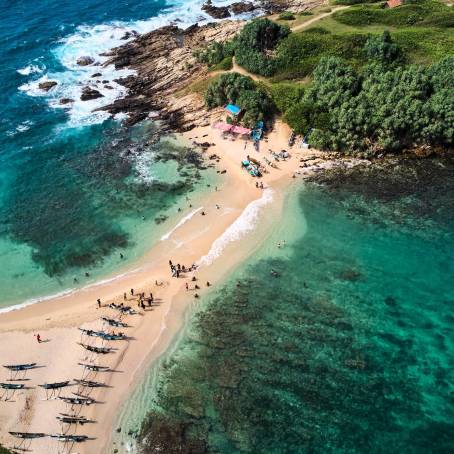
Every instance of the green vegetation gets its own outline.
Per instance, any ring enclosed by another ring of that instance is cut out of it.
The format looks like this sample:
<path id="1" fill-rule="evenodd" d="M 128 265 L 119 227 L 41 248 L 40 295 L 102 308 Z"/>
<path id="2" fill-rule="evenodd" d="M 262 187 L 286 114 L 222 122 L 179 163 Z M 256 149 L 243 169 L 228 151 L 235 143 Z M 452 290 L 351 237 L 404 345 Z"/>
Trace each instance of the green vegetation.
<path id="1" fill-rule="evenodd" d="M 343 24 L 358 27 L 363 27 L 368 25 L 377 24 L 395 27 L 422 26 L 427 27 L 438 27 L 442 28 L 454 26 L 454 9 L 434 0 L 407 0 L 404 5 L 397 8 L 385 9 L 380 5 L 364 5 L 341 11 L 335 12 L 333 16 L 335 20 Z"/>
<path id="2" fill-rule="evenodd" d="M 296 19 L 295 15 L 292 12 L 286 11 L 282 13 L 281 13 L 278 18 L 280 20 L 294 20 Z"/>
<path id="3" fill-rule="evenodd" d="M 273 112 L 273 105 L 267 94 L 263 90 L 256 86 L 252 79 L 237 73 L 225 73 L 211 83 L 205 93 L 205 101 L 208 108 L 223 106 L 228 103 L 232 103 L 240 105 L 245 111 L 242 121 L 246 126 L 254 126 L 258 120 L 266 120 L 270 118 Z"/>
<path id="4" fill-rule="evenodd" d="M 274 107 L 282 114 L 283 118 L 297 133 L 306 134 L 311 130 L 309 142 L 319 148 L 345 152 L 382 153 L 424 145 L 450 147 L 454 145 L 454 68 L 454 34 L 452 28 L 453 9 L 433 0 L 407 0 L 402 7 L 384 10 L 383 4 L 366 3 L 343 10 L 319 21 L 303 32 L 290 33 L 288 28 L 264 19 L 252 21 L 230 42 L 210 50 L 209 61 L 220 59 L 229 68 L 229 57 L 234 54 L 237 63 L 250 72 L 264 76 L 258 88 L 251 79 L 236 75 L 234 79 L 219 79 L 211 84 L 206 97 L 209 107 L 222 105 L 229 101 L 237 103 L 250 112 L 245 119 L 248 124 L 271 115 Z M 337 0 L 338 3 L 358 3 L 354 0 Z"/>
<path id="5" fill-rule="evenodd" d="M 0 454 L 11 454 L 11 452 L 5 448 L 0 445 Z"/>
<path id="6" fill-rule="evenodd" d="M 211 67 L 210 66 L 210 71 L 229 71 L 233 66 L 233 58 L 232 56 L 228 56 L 223 58 L 220 62 Z"/>
<path id="7" fill-rule="evenodd" d="M 290 31 L 288 27 L 279 25 L 267 19 L 259 19 L 252 21 L 245 26 L 235 40 L 235 57 L 238 64 L 253 73 L 265 76 L 271 76 L 275 71 L 275 60 L 269 54 L 282 39 L 289 35 Z"/>
<path id="8" fill-rule="evenodd" d="M 313 74 L 313 83 L 299 103 L 299 110 L 294 118 L 286 114 L 288 123 L 295 122 L 295 127 L 303 126 L 308 132 L 309 127 L 315 128 L 308 139 L 311 144 L 321 149 L 342 151 L 347 153 L 353 150 L 371 153 L 397 151 L 419 145 L 450 146 L 454 145 L 454 65 L 454 57 L 448 57 L 428 68 L 414 66 L 402 67 L 398 66 L 388 67 L 374 63 L 367 66 L 361 75 L 339 58 L 330 57 L 322 59 Z"/>

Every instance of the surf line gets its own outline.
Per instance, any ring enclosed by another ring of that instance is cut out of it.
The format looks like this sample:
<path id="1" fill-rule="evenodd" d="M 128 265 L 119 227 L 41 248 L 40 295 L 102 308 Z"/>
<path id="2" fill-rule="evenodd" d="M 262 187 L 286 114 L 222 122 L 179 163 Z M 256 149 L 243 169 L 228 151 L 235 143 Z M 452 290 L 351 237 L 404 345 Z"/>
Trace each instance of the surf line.
<path id="1" fill-rule="evenodd" d="M 192 211 L 181 219 L 172 229 L 161 237 L 161 241 L 164 241 L 170 238 L 171 235 L 178 229 L 188 221 L 197 213 L 204 208 L 202 206 Z"/>

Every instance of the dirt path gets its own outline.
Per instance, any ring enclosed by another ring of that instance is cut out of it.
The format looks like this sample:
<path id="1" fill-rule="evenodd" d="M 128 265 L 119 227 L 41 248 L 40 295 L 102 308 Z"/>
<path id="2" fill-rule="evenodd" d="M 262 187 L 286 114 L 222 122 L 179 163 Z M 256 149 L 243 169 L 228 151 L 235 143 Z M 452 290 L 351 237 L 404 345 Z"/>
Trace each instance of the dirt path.
<path id="1" fill-rule="evenodd" d="M 321 14 L 297 26 L 291 28 L 291 32 L 296 32 L 301 30 L 311 25 L 316 22 L 333 14 L 338 11 L 349 8 L 351 6 L 339 6 L 334 8 L 329 12 Z"/>
<path id="2" fill-rule="evenodd" d="M 334 8 L 329 12 L 323 13 L 299 25 L 292 28 L 291 29 L 292 32 L 297 32 L 307 27 L 320 20 L 329 16 L 338 11 L 346 9 L 351 6 L 339 6 Z M 266 82 L 266 78 L 261 76 L 256 75 L 251 73 L 242 67 L 239 66 L 236 61 L 234 56 L 232 62 L 233 63 L 232 68 L 228 72 L 236 72 L 245 76 L 249 77 L 255 81 L 259 81 Z"/>

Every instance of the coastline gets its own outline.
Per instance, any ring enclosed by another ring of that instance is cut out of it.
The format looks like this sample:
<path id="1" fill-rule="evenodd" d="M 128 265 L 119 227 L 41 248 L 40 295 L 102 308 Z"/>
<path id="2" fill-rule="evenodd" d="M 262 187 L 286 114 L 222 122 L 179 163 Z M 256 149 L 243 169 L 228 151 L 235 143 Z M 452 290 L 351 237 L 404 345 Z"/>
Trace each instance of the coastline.
<path id="1" fill-rule="evenodd" d="M 169 258 L 190 265 L 209 253 L 213 243 L 239 218 L 247 206 L 263 196 L 262 190 L 255 188 L 255 181 L 239 165 L 243 150 L 243 141 L 219 141 L 210 127 L 184 134 L 187 139 L 200 135 L 209 134 L 211 140 L 219 143 L 209 151 L 221 155 L 220 168 L 227 170 L 226 181 L 219 190 L 208 194 L 204 203 L 207 216 L 195 215 L 171 234 L 169 238 L 159 242 L 140 262 L 140 269 L 116 280 L 76 291 L 72 295 L 46 301 L 0 315 L 0 355 L 5 364 L 32 361 L 45 366 L 30 372 L 29 377 L 33 389 L 18 392 L 15 396 L 16 401 L 3 404 L 0 408 L 0 443 L 10 447 L 13 440 L 6 434 L 10 430 L 27 430 L 59 433 L 59 428 L 54 416 L 65 409 L 65 405 L 55 401 L 41 401 L 44 391 L 34 386 L 39 384 L 80 377 L 81 370 L 78 361 L 86 359 L 77 343 L 80 339 L 78 326 L 99 329 L 99 316 L 112 316 L 112 311 L 106 308 L 96 309 L 96 299 L 100 297 L 103 303 L 122 301 L 123 292 L 133 288 L 137 291 L 153 292 L 156 303 L 150 313 L 129 317 L 128 321 L 133 327 L 126 333 L 135 339 L 118 346 L 119 350 L 105 362 L 113 369 L 125 373 L 111 373 L 96 377 L 110 386 L 102 389 L 95 397 L 106 404 L 90 406 L 86 416 L 98 421 L 96 425 L 78 430 L 97 439 L 81 446 L 81 452 L 108 449 L 109 439 L 106 427 L 113 427 L 118 410 L 147 365 L 162 354 L 181 325 L 187 302 L 195 300 L 192 291 L 189 297 L 184 287 L 187 279 L 170 279 L 167 262 Z M 203 266 L 195 273 L 199 282 L 212 281 L 214 285 L 219 278 L 258 245 L 248 235 L 239 247 L 238 239 L 232 243 L 227 242 L 221 257 L 214 260 L 211 265 Z M 265 185 L 280 188 L 292 181 L 291 176 L 300 151 L 278 170 L 272 170 L 263 180 Z M 288 131 L 284 125 L 279 124 L 269 137 L 268 145 L 276 149 L 285 145 Z M 34 452 L 47 452 L 49 445 L 47 441 L 34 443 Z M 272 205 L 267 205 L 266 210 L 279 209 L 279 197 L 275 197 Z M 38 345 L 34 336 L 37 332 L 47 342 Z M 156 280 L 166 282 L 162 288 L 149 284 Z M 216 210 L 215 203 L 220 205 L 220 210 Z M 137 302 L 130 300 L 134 307 Z"/>

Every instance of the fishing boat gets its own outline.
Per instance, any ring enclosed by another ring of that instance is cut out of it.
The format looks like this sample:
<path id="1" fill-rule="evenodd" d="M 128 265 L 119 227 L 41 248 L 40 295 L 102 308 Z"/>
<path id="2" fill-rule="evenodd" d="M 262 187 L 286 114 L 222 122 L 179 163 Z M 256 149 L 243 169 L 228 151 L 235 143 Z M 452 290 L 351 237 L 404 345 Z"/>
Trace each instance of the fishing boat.
<path id="1" fill-rule="evenodd" d="M 60 399 L 66 403 L 68 403 L 74 405 L 87 405 L 87 406 L 92 404 L 95 403 L 95 400 L 85 397 L 59 397 Z"/>
<path id="2" fill-rule="evenodd" d="M 57 441 L 68 442 L 77 442 L 75 443 L 83 442 L 87 440 L 88 440 L 88 436 L 84 435 L 73 435 L 58 434 L 54 435 L 50 435 L 50 437 L 59 440 Z"/>
<path id="3" fill-rule="evenodd" d="M 119 327 L 127 327 L 129 326 L 125 323 L 117 320 L 104 317 L 102 317 L 102 320 L 109 324 L 110 326 Z"/>
<path id="4" fill-rule="evenodd" d="M 47 436 L 46 434 L 42 433 L 22 432 L 13 432 L 11 431 L 8 433 L 14 437 L 22 439 L 29 439 L 42 438 Z"/>
<path id="5" fill-rule="evenodd" d="M 56 419 L 63 423 L 70 424 L 78 424 L 83 425 L 83 424 L 91 422 L 91 421 L 86 418 L 82 416 L 76 416 L 64 414 L 59 414 L 62 416 L 57 416 Z"/>
<path id="6" fill-rule="evenodd" d="M 36 367 L 37 365 L 37 363 L 25 363 L 27 364 L 8 365 L 3 365 L 3 367 L 8 369 L 12 371 L 22 371 L 32 369 Z"/>
<path id="7" fill-rule="evenodd" d="M 79 385 L 95 388 L 93 387 L 102 387 L 107 386 L 103 383 L 94 381 L 79 379 L 75 379 L 75 382 Z"/>
<path id="8" fill-rule="evenodd" d="M 99 372 L 106 372 L 110 370 L 111 369 L 107 366 L 89 365 L 91 364 L 78 363 L 78 365 L 82 366 L 87 369 L 92 371 Z"/>
<path id="9" fill-rule="evenodd" d="M 126 338 L 127 337 L 123 334 L 122 333 L 118 334 L 115 334 L 103 333 L 99 336 L 103 339 L 106 340 L 125 340 Z"/>
<path id="10" fill-rule="evenodd" d="M 51 389 L 56 389 L 65 387 L 69 385 L 70 381 L 62 381 L 64 382 L 47 383 L 39 385 L 37 385 L 41 387 L 48 390 Z"/>
<path id="11" fill-rule="evenodd" d="M 96 331 L 88 329 L 81 328 L 77 328 L 81 331 L 86 335 L 89 336 L 95 337 L 99 336 L 100 333 Z"/>
<path id="12" fill-rule="evenodd" d="M 98 347 L 92 346 L 85 344 L 81 343 L 77 343 L 86 349 L 93 352 L 102 354 L 106 354 L 111 352 L 114 351 L 110 348 L 106 347 Z"/>
<path id="13" fill-rule="evenodd" d="M 25 385 L 24 384 L 6 383 L 0 383 L 0 387 L 4 389 L 10 390 L 14 390 L 23 389 Z"/>

